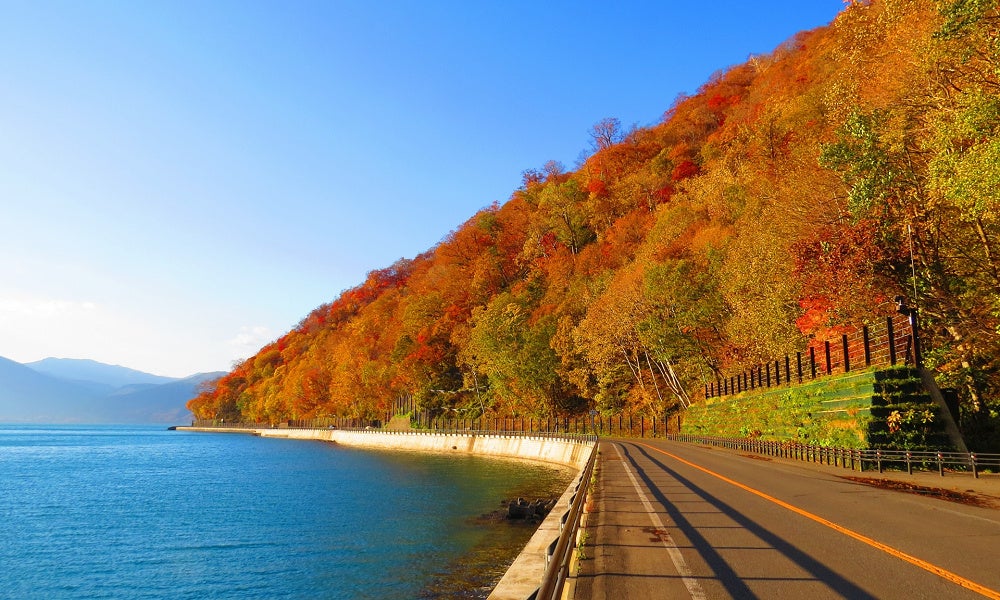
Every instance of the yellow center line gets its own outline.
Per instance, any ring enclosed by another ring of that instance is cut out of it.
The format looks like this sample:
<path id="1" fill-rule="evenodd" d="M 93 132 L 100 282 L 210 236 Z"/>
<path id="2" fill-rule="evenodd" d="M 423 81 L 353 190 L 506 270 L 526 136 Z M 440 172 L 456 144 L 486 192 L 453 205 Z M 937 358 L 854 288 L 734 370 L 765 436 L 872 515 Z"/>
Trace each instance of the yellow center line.
<path id="1" fill-rule="evenodd" d="M 670 457 L 678 461 L 744 490 L 809 519 L 882 551 L 981 595 L 996 600 L 1000 600 L 1000 592 L 983 586 L 949 571 L 849 529 L 734 480 L 660 449 L 641 442 L 635 442 L 640 445 Z"/>

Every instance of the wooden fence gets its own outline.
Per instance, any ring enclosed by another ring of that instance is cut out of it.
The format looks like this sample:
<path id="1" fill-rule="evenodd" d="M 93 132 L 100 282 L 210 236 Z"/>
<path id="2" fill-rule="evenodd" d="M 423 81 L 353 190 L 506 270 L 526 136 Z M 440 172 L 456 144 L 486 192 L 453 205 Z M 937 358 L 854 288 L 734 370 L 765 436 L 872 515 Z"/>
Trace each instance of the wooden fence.
<path id="1" fill-rule="evenodd" d="M 704 392 L 706 398 L 722 397 L 747 391 L 801 383 L 837 373 L 846 373 L 875 366 L 920 365 L 920 354 L 917 322 L 915 314 L 904 307 L 905 313 L 888 317 L 878 326 L 864 326 L 849 333 L 844 333 L 837 339 L 820 341 L 812 340 L 805 351 L 751 367 L 741 372 L 705 385 Z"/>

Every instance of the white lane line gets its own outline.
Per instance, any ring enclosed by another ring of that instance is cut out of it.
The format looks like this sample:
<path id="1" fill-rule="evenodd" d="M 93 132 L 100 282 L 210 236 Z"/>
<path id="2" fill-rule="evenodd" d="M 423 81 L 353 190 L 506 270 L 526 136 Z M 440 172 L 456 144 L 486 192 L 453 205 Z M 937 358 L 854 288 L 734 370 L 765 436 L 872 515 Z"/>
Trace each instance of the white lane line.
<path id="1" fill-rule="evenodd" d="M 662 532 L 660 536 L 661 542 L 667 551 L 670 558 L 693 600 L 705 600 L 706 596 L 698 581 L 694 578 L 692 573 L 672 537 L 667 530 L 659 516 L 655 511 L 646 494 L 641 487 L 630 465 L 625 459 L 618 445 L 614 444 L 613 446 L 621 460 L 627 474 L 649 516 L 652 523 L 657 532 Z"/>

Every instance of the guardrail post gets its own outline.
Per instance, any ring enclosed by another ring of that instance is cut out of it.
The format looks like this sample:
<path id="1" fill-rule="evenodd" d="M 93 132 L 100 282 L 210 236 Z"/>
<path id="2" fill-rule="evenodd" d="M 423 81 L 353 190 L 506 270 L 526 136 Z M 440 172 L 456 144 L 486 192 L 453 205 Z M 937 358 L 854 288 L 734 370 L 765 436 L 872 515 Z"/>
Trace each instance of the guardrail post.
<path id="1" fill-rule="evenodd" d="M 972 467 L 974 478 L 978 478 L 978 473 L 976 456 L 974 452 L 970 452 L 970 459 Z"/>
<path id="2" fill-rule="evenodd" d="M 908 474 L 912 475 L 912 469 L 911 456 L 912 456 L 910 451 L 906 451 L 905 455 L 905 459 L 907 467 L 907 470 Z"/>
<path id="3" fill-rule="evenodd" d="M 876 460 L 879 474 L 883 472 L 882 459 L 881 461 L 882 455 L 881 450 L 877 448 L 876 453 Z"/>
<path id="4" fill-rule="evenodd" d="M 939 475 L 943 477 L 944 476 L 943 465 L 943 458 L 942 454 L 939 450 L 936 454 L 938 465 Z"/>

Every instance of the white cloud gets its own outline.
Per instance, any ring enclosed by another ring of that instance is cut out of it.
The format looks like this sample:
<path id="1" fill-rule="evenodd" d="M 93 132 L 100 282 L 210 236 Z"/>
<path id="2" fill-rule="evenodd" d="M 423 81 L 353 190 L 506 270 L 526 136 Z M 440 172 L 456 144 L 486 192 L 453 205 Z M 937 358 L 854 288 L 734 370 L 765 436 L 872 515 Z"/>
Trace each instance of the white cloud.
<path id="1" fill-rule="evenodd" d="M 182 377 L 198 372 L 228 371 L 233 363 L 253 355 L 264 345 L 275 339 L 276 324 L 263 325 L 252 316 L 244 321 L 256 324 L 240 326 L 239 316 L 206 308 L 200 312 L 177 298 L 158 295 L 139 297 L 137 302 L 125 302 L 121 294 L 108 299 L 53 293 L 32 293 L 5 289 L 0 295 L 0 356 L 20 362 L 30 362 L 47 357 L 86 358 L 124 366 L 162 375 Z"/>
<path id="2" fill-rule="evenodd" d="M 42 298 L 8 298 L 0 298 L 0 319 L 20 318 L 37 319 L 50 319 L 76 315 L 80 316 L 95 312 L 98 308 L 95 303 L 88 301 L 77 301 Z"/>
<path id="3" fill-rule="evenodd" d="M 234 337 L 228 341 L 228 344 L 241 350 L 255 352 L 268 342 L 272 340 L 272 334 L 268 327 L 258 325 L 256 326 L 242 326 L 239 333 Z"/>
<path id="4" fill-rule="evenodd" d="M 118 320 L 109 312 L 108 308 L 93 301 L 37 294 L 15 294 L 0 295 L 0 355 L 24 362 L 49 356 L 72 357 L 93 357 L 114 334 Z"/>

